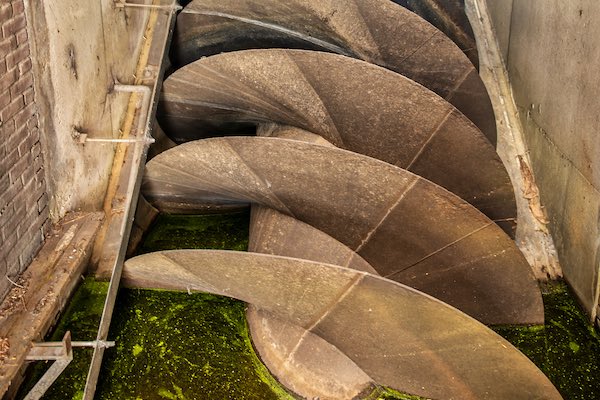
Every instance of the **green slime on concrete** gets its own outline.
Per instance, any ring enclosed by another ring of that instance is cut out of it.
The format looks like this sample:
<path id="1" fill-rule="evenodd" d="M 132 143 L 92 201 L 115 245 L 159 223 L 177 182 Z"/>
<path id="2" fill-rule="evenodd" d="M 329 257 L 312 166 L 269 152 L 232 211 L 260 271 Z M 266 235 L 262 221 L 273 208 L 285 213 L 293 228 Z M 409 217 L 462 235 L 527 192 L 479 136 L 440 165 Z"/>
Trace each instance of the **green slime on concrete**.
<path id="1" fill-rule="evenodd" d="M 140 250 L 139 254 L 162 250 L 185 249 L 212 249 L 246 251 L 248 246 L 249 212 L 241 212 L 230 214 L 198 215 L 170 215 L 160 214 L 145 238 Z"/>
<path id="2" fill-rule="evenodd" d="M 224 399 L 294 399 L 272 376 L 256 355 L 252 347 L 244 314 L 245 303 L 215 295 L 142 290 L 120 290 L 109 339 L 117 341 L 116 348 L 107 350 L 96 399 L 141 399 L 145 400 Z M 493 328 L 531 358 L 550 378 L 566 399 L 600 400 L 600 339 L 563 283 L 557 283 L 544 288 L 546 327 L 499 327 Z M 247 250 L 249 213 L 226 215 L 192 216 L 173 216 L 161 215 L 143 243 L 140 253 L 167 249 L 190 248 L 206 248 Z M 93 340 L 103 305 L 107 284 L 87 279 L 80 288 L 51 339 L 59 341 L 67 328 L 73 332 L 74 340 Z M 43 399 L 81 399 L 91 351 L 77 349 L 73 363 Z M 365 400 L 417 400 L 421 398 L 377 387 Z M 44 368 L 37 368 L 38 377 Z"/>

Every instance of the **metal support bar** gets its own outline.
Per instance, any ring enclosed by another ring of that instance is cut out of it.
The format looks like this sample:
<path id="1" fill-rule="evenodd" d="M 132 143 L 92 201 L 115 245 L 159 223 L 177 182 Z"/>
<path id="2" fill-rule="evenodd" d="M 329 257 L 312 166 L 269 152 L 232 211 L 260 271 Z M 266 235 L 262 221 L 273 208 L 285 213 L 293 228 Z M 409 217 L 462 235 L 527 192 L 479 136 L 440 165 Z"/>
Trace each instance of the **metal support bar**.
<path id="1" fill-rule="evenodd" d="M 72 348 L 107 348 L 115 346 L 115 342 L 98 340 L 92 341 L 71 341 L 71 333 L 67 330 L 61 342 L 46 342 L 34 343 L 26 357 L 26 361 L 55 361 L 34 387 L 30 391 L 27 395 L 24 400 L 37 400 L 41 398 L 69 364 L 73 358 Z"/>
<path id="2" fill-rule="evenodd" d="M 87 133 L 75 132 L 73 134 L 73 139 L 77 141 L 80 144 L 84 144 L 92 142 L 99 143 L 144 143 L 149 145 L 155 142 L 153 138 L 145 135 L 146 130 L 144 126 L 147 118 L 147 113 L 149 108 L 152 91 L 150 87 L 143 85 L 124 85 L 116 82 L 113 88 L 114 92 L 137 93 L 142 94 L 142 102 L 139 108 L 145 114 L 139 116 L 135 130 L 132 134 L 133 138 L 114 138 L 110 137 L 90 138 Z"/>
<path id="3" fill-rule="evenodd" d="M 164 5 L 144 4 L 132 3 L 128 3 L 124 1 L 117 1 L 114 5 L 118 8 L 123 8 L 146 9 L 158 9 L 173 10 L 178 11 L 182 9 L 183 7 L 179 5 Z"/>
<path id="4" fill-rule="evenodd" d="M 56 360 L 52 365 L 40 379 L 23 400 L 39 400 L 45 394 L 48 389 L 60 375 L 73 359 L 71 336 L 70 331 L 67 331 L 62 341 L 63 342 L 45 343 L 34 344 L 26 358 L 27 361 L 52 360 Z"/>
<path id="5" fill-rule="evenodd" d="M 96 340 L 94 341 L 76 341 L 72 342 L 72 347 L 83 348 L 108 348 L 116 346 L 114 341 L 106 341 Z"/>
<path id="6" fill-rule="evenodd" d="M 130 229 L 134 214 L 132 204 L 134 195 L 139 192 L 140 183 L 138 179 L 138 175 L 143 167 L 146 153 L 151 142 L 148 133 L 150 106 L 152 91 L 150 87 L 143 85 L 128 85 L 116 84 L 114 90 L 119 92 L 142 93 L 142 102 L 139 108 L 140 112 L 138 116 L 135 134 L 138 138 L 133 143 L 132 167 L 129 175 L 125 206 L 125 216 L 120 231 L 123 242 L 113 269 L 100 323 L 96 342 L 104 342 L 107 338 L 118 291 L 121 277 L 126 245 L 127 230 Z M 105 348 L 101 347 L 95 347 L 90 366 L 83 396 L 83 400 L 93 400 L 98 380 Z"/>
<path id="7" fill-rule="evenodd" d="M 142 142 L 151 144 L 155 142 L 155 138 L 147 137 L 137 139 L 115 138 L 91 138 L 87 137 L 87 134 L 80 134 L 78 139 L 79 143 L 83 144 L 92 142 L 103 143 L 137 143 Z"/>
<path id="8" fill-rule="evenodd" d="M 41 342 L 39 343 L 34 343 L 26 359 L 26 360 L 30 361 L 37 360 L 47 360 L 47 356 L 57 349 L 61 347 L 63 342 Z M 94 348 L 99 347 L 106 348 L 115 347 L 115 341 L 100 341 L 96 340 L 94 341 L 71 341 L 71 348 Z M 36 357 L 43 357 L 41 358 L 34 358 Z"/>
<path id="9" fill-rule="evenodd" d="M 141 185 L 141 178 L 144 169 L 149 143 L 141 141 L 142 145 L 134 142 L 132 150 L 130 172 L 127 184 L 126 200 L 120 229 L 121 243 L 112 267 L 111 277 L 97 336 L 97 341 L 103 341 L 107 338 L 121 278 L 122 272 L 129 236 L 133 222 L 137 200 Z M 152 89 L 148 86 L 126 85 L 116 84 L 114 91 L 133 92 L 142 93 L 143 97 L 138 116 L 136 134 L 138 138 L 145 138 L 149 136 L 148 132 L 152 123 L 152 113 L 156 108 L 157 99 L 156 94 L 160 89 L 162 75 L 164 71 L 168 50 L 175 23 L 175 11 L 181 9 L 176 0 L 172 0 L 166 16 L 166 34 L 163 41 L 152 41 L 151 46 L 159 46 L 156 54 L 160 54 L 160 59 L 153 62 L 161 67 L 155 77 L 154 85 Z M 105 348 L 95 347 L 89 369 L 83 396 L 83 400 L 93 400 L 96 389 Z M 124 0 L 119 3 L 126 5 Z"/>
<path id="10" fill-rule="evenodd" d="M 142 95 L 142 103 L 139 109 L 142 110 L 143 115 L 138 116 L 136 129 L 134 135 L 137 136 L 145 135 L 147 130 L 145 128 L 147 117 L 149 111 L 150 103 L 152 95 L 152 90 L 149 86 L 141 85 L 124 85 L 117 82 L 114 87 L 115 92 L 121 92 L 138 93 Z"/>

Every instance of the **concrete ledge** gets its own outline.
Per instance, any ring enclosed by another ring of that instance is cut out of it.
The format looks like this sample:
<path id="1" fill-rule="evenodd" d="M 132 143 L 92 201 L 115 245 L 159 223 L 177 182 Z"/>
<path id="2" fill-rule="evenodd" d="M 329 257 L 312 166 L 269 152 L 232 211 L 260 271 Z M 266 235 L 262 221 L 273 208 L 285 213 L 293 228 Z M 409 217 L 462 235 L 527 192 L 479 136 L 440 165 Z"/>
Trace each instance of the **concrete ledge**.
<path id="1" fill-rule="evenodd" d="M 0 397 L 4 396 L 13 383 L 18 384 L 22 379 L 23 363 L 33 341 L 41 341 L 47 332 L 53 325 L 79 281 L 78 277 L 83 274 L 86 269 L 95 237 L 103 217 L 103 213 L 95 212 L 93 213 L 75 213 L 69 214 L 55 225 L 44 245 L 36 257 L 18 281 L 13 283 L 13 287 L 0 307 Z"/>

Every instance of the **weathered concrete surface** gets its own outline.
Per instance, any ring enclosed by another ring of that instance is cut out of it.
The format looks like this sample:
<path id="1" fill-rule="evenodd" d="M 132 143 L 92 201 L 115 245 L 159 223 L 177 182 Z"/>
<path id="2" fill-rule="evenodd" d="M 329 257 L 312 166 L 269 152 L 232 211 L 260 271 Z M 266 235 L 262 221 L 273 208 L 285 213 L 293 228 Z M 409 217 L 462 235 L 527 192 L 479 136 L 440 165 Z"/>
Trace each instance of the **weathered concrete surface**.
<path id="1" fill-rule="evenodd" d="M 146 201 L 143 196 L 139 196 L 135 212 L 135 216 L 132 225 L 126 255 L 129 257 L 135 255 L 139 247 L 143 242 L 144 236 L 149 230 L 152 224 L 158 216 L 159 211 Z"/>
<path id="2" fill-rule="evenodd" d="M 114 154 L 114 144 L 77 144 L 73 137 L 80 133 L 86 133 L 90 138 L 118 136 L 121 121 L 129 96 L 125 94 L 113 94 L 111 89 L 116 79 L 129 84 L 135 69 L 140 43 L 148 13 L 143 10 L 125 11 L 115 8 L 113 0 L 105 0 L 89 2 L 76 2 L 65 0 L 47 1 L 27 1 L 33 52 L 33 69 L 35 74 L 36 100 L 39 104 L 41 129 L 45 155 L 47 181 L 52 195 L 50 202 L 51 217 L 56 220 L 70 210 L 98 210 L 102 205 Z"/>
<path id="3" fill-rule="evenodd" d="M 598 303 L 600 258 L 600 136 L 600 99 L 597 92 L 598 66 L 600 61 L 600 3 L 594 0 L 564 1 L 514 0 L 508 56 L 508 68 L 516 102 L 524 127 L 533 167 L 540 188 L 542 202 L 546 207 L 565 277 L 571 285 L 588 312 L 594 317 Z"/>
<path id="4" fill-rule="evenodd" d="M 333 52 L 357 58 L 398 72 L 435 92 L 454 105 L 490 138 L 495 138 L 495 119 L 489 98 L 476 69 L 455 44 L 440 31 L 415 14 L 387 0 L 332 0 L 292 1 L 262 0 L 259 7 L 254 0 L 204 0 L 190 2 L 179 15 L 172 54 L 177 68 L 203 57 L 230 51 L 261 48 L 297 48 Z M 468 26 L 464 12 L 460 13 Z"/>
<path id="5" fill-rule="evenodd" d="M 496 324 L 543 323 L 543 311 L 540 292 L 527 263 L 510 238 L 495 224 L 476 209 L 451 193 L 412 173 L 378 160 L 339 149 L 278 138 L 240 137 L 207 139 L 183 144 L 156 157 L 148 163 L 142 190 L 145 196 L 155 207 L 162 209 L 164 205 L 188 203 L 192 208 L 225 201 L 257 203 L 272 208 L 301 220 L 330 235 L 358 253 L 382 275 L 407 284 L 451 304 L 486 323 Z"/>
<path id="6" fill-rule="evenodd" d="M 561 399 L 559 393 L 533 363 L 506 341 L 480 323 L 439 301 L 393 281 L 345 268 L 295 259 L 258 254 L 217 251 L 179 250 L 147 254 L 127 260 L 124 271 L 124 284 L 133 287 L 202 291 L 236 298 L 262 308 L 278 317 L 312 332 L 336 347 L 377 383 L 403 391 L 431 398 L 456 399 Z M 296 346 L 303 345 L 301 337 Z"/>
<path id="7" fill-rule="evenodd" d="M 7 340 L 8 350 L 0 356 L 0 399 L 10 389 L 16 391 L 22 379 L 18 374 L 33 341 L 41 341 L 46 335 L 78 283 L 87 266 L 93 243 L 103 217 L 102 213 L 71 213 L 53 228 L 49 237 L 36 258 L 21 277 L 19 286 L 15 286 L 0 306 L 0 338 Z"/>
<path id="8" fill-rule="evenodd" d="M 174 11 L 171 7 L 175 0 L 163 0 L 163 9 L 152 9 L 148 18 L 147 26 L 144 32 L 142 47 L 135 71 L 135 78 L 129 88 L 136 91 L 131 96 L 119 134 L 124 139 L 135 139 L 136 143 L 124 143 L 117 145 L 103 205 L 107 218 L 99 235 L 92 258 L 92 265 L 96 278 L 107 279 L 113 276 L 113 271 L 121 263 L 116 260 L 125 256 L 123 243 L 128 241 L 133 214 L 127 214 L 136 208 L 140 178 L 145 164 L 152 127 L 156 125 L 153 113 L 162 82 L 165 68 L 163 64 L 175 19 Z M 159 147 L 170 146 L 158 133 Z"/>
<path id="9" fill-rule="evenodd" d="M 509 47 L 511 23 L 513 6 L 513 0 L 493 1 L 487 1 L 488 10 L 493 21 L 493 28 L 495 32 L 500 51 L 505 61 L 508 59 L 508 51 Z"/>
<path id="10" fill-rule="evenodd" d="M 320 135 L 336 146 L 373 157 L 407 169 L 446 188 L 475 206 L 511 233 L 516 213 L 513 189 L 505 169 L 494 149 L 477 128 L 454 107 L 427 89 L 402 76 L 364 62 L 337 55 L 296 50 L 252 50 L 218 55 L 199 60 L 176 71 L 165 82 L 158 116 L 163 128 L 179 142 L 217 134 L 238 133 L 248 126 L 271 122 L 295 126 Z"/>
<path id="11" fill-rule="evenodd" d="M 491 97 L 498 120 L 498 141 L 497 150 L 505 165 L 513 183 L 518 210 L 518 223 L 515 237 L 517 245 L 528 261 L 538 280 L 559 279 L 562 275 L 553 239 L 548 230 L 545 211 L 540 202 L 539 190 L 535 181 L 535 177 L 530 167 L 530 159 L 523 135 L 523 131 L 511 90 L 508 75 L 498 46 L 485 0 L 467 0 L 469 18 L 474 22 L 473 28 L 478 39 L 481 64 L 480 71 Z"/>

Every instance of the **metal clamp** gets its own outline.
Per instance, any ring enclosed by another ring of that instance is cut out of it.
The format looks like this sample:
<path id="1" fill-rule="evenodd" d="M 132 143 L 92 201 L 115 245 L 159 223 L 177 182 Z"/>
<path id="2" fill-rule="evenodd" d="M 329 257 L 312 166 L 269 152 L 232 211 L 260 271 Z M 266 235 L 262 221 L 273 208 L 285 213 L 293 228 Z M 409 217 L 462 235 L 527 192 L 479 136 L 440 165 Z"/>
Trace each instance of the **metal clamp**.
<path id="1" fill-rule="evenodd" d="M 37 400 L 41 398 L 69 364 L 73 359 L 72 347 L 108 348 L 116 346 L 114 341 L 71 341 L 71 332 L 67 330 L 61 342 L 46 342 L 34 343 L 26 357 L 26 361 L 55 361 L 52 365 L 29 392 L 23 400 Z"/>
<path id="2" fill-rule="evenodd" d="M 26 361 L 41 361 L 56 360 L 52 365 L 29 392 L 23 400 L 37 400 L 41 398 L 52 384 L 60 375 L 73 359 L 71 336 L 69 330 L 63 338 L 62 342 L 35 343 L 26 357 Z"/>

